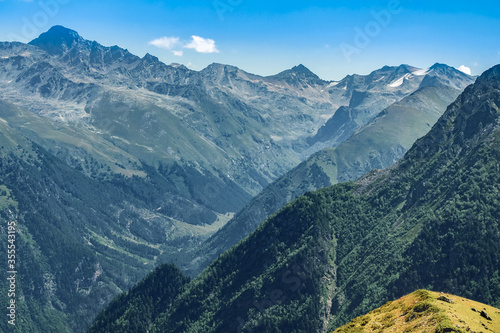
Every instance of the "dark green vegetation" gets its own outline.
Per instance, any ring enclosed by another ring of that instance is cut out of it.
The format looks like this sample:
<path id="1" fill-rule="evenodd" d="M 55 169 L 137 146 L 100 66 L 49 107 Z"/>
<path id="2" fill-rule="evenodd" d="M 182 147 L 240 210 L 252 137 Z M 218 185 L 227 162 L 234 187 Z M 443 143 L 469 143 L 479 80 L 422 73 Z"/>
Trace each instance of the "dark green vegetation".
<path id="1" fill-rule="evenodd" d="M 278 211 L 242 242 L 223 254 L 187 286 L 185 290 L 153 324 L 152 332 L 318 332 L 331 331 L 355 317 L 386 302 L 423 287 L 455 294 L 496 306 L 500 303 L 500 65 L 486 72 L 455 101 L 426 136 L 418 140 L 400 162 L 389 170 L 372 172 L 355 182 L 343 183 L 302 196 Z"/>
<path id="2" fill-rule="evenodd" d="M 171 306 L 174 300 L 183 290 L 189 280 L 181 271 L 174 266 L 167 264 L 157 268 L 129 291 L 114 299 L 107 308 L 96 319 L 94 325 L 90 328 L 89 333 L 96 332 L 119 333 L 128 333 L 147 332 L 154 321 L 160 313 Z"/>
<path id="3" fill-rule="evenodd" d="M 91 316 L 108 303 L 113 295 L 127 288 L 131 282 L 139 280 L 150 270 L 160 252 L 154 238 L 154 231 L 141 234 L 134 232 L 134 228 L 141 230 L 153 230 L 144 219 L 139 218 L 132 210 L 121 212 L 118 208 L 127 195 L 120 187 L 109 184 L 102 184 L 69 167 L 38 146 L 20 138 L 2 122 L 0 126 L 2 135 L 0 142 L 3 148 L 0 160 L 0 182 L 4 190 L 2 194 L 2 220 L 17 221 L 16 255 L 18 276 L 16 292 L 18 320 L 14 332 L 47 332 L 49 327 L 53 332 L 63 332 L 72 329 L 76 331 L 90 324 Z M 1 282 L 1 303 L 7 304 L 6 282 Z M 139 209 L 147 204 L 138 200 L 129 203 Z M 3 319 L 0 323 L 0 330 L 8 332 L 7 322 Z M 6 237 L 2 237 L 1 250 L 7 252 Z M 1 223 L 2 234 L 6 235 L 7 223 Z M 15 138 L 17 146 L 8 147 Z M 129 233 L 124 232 L 129 225 Z M 160 225 L 156 228 L 166 228 Z M 121 235 L 116 234 L 121 229 Z"/>
<path id="4" fill-rule="evenodd" d="M 287 203 L 308 191 L 312 191 L 338 183 L 356 179 L 374 169 L 384 169 L 398 161 L 417 139 L 426 134 L 446 109 L 446 107 L 456 99 L 460 91 L 438 82 L 434 82 L 435 85 L 422 87 L 414 93 L 393 104 L 384 110 L 373 120 L 359 130 L 355 134 L 335 148 L 324 149 L 314 154 L 305 161 L 272 183 L 259 194 L 225 226 L 194 251 L 192 255 L 194 258 L 187 270 L 194 276 L 204 268 L 219 255 L 249 234 L 265 219 Z"/>
<path id="5" fill-rule="evenodd" d="M 150 170 L 148 179 L 135 176 L 128 178 L 121 175 L 110 175 L 105 179 L 94 179 L 71 167 L 44 149 L 21 135 L 4 121 L 0 121 L 0 213 L 3 222 L 0 227 L 2 236 L 1 249 L 7 253 L 7 221 L 16 221 L 18 234 L 16 239 L 17 267 L 18 274 L 16 296 L 18 302 L 16 332 L 83 331 L 89 326 L 94 317 L 112 298 L 140 280 L 159 263 L 184 246 L 190 246 L 192 241 L 190 228 L 204 228 L 204 226 L 185 226 L 184 237 L 177 239 L 171 236 L 176 221 L 160 209 L 163 200 L 168 200 L 169 179 L 182 172 L 181 168 Z M 25 110 L 0 100 L 0 114 L 8 119 L 10 114 L 24 114 Z M 0 283 L 2 304 L 7 304 L 7 284 L 5 279 Z M 185 214 L 199 214 L 198 219 L 203 220 L 203 210 L 198 211 L 184 207 Z M 7 321 L 0 321 L 0 331 L 8 331 Z"/>

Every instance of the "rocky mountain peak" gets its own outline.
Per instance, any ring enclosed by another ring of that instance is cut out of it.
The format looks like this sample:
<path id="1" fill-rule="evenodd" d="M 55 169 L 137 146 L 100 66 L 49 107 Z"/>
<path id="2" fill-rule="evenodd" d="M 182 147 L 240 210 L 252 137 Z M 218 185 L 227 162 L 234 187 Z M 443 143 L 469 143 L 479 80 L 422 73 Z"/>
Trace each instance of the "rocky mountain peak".
<path id="1" fill-rule="evenodd" d="M 449 155 L 453 156 L 461 151 L 470 151 L 470 143 L 474 141 L 483 141 L 484 137 L 489 135 L 490 131 L 496 127 L 500 118 L 500 93 L 498 92 L 500 85 L 500 64 L 482 74 L 475 83 L 467 87 L 454 103 L 449 106 L 447 110 L 426 136 L 417 141 L 407 155 L 416 159 L 425 157 L 426 158 L 444 152 Z M 407 161 L 412 164 L 412 158 L 403 159 L 403 164 Z M 469 77 L 465 74 L 455 70 L 463 75 Z"/>
<path id="2" fill-rule="evenodd" d="M 436 63 L 430 67 L 431 71 L 433 69 L 448 69 L 451 67 L 445 64 L 437 63 Z"/>
<path id="3" fill-rule="evenodd" d="M 412 66 L 406 64 L 402 64 L 396 68 L 396 71 L 401 72 L 411 73 L 416 70 L 416 68 Z"/>
<path id="4" fill-rule="evenodd" d="M 146 55 L 141 59 L 145 62 L 152 63 L 159 62 L 159 59 L 155 56 L 152 55 L 148 53 L 146 53 Z"/>
<path id="5" fill-rule="evenodd" d="M 300 64 L 288 70 L 286 70 L 276 75 L 269 77 L 269 78 L 281 81 L 285 81 L 289 84 L 296 85 L 300 83 L 305 84 L 316 85 L 320 85 L 326 83 L 311 71 L 305 66 Z"/>
<path id="6" fill-rule="evenodd" d="M 213 63 L 209 65 L 204 69 L 201 71 L 212 72 L 234 72 L 239 70 L 237 67 L 229 65 L 218 63 Z"/>
<path id="7" fill-rule="evenodd" d="M 482 132 L 481 130 L 493 125 L 498 124 L 500 117 L 500 96 L 499 92 L 500 86 L 500 64 L 486 71 L 477 79 L 476 83 L 465 90 L 460 99 L 456 101 L 457 106 L 466 106 L 464 109 L 470 112 L 464 112 L 458 113 L 455 119 L 455 124 L 464 134 L 465 138 L 473 136 Z"/>
<path id="8" fill-rule="evenodd" d="M 429 68 L 429 74 L 453 74 L 468 75 L 452 67 L 445 64 L 437 63 L 435 64 Z"/>
<path id="9" fill-rule="evenodd" d="M 477 80 L 478 85 L 479 84 L 487 84 L 491 87 L 495 89 L 500 89 L 500 65 L 496 65 L 483 73 Z"/>
<path id="10" fill-rule="evenodd" d="M 474 78 L 471 76 L 453 67 L 446 65 L 447 64 L 436 63 L 428 69 L 425 76 L 420 85 L 421 89 L 428 86 L 450 86 L 458 90 L 462 90 L 466 87 L 473 82 Z"/>
<path id="11" fill-rule="evenodd" d="M 311 71 L 305 66 L 302 64 L 298 64 L 300 65 L 295 66 L 291 69 L 291 73 L 292 72 L 299 74 L 309 75 L 316 76 L 316 74 L 315 74 Z"/>
<path id="12" fill-rule="evenodd" d="M 37 46 L 52 55 L 59 55 L 84 40 L 76 31 L 58 25 L 52 27 L 46 32 L 41 34 L 40 36 L 29 43 L 31 45 Z"/>

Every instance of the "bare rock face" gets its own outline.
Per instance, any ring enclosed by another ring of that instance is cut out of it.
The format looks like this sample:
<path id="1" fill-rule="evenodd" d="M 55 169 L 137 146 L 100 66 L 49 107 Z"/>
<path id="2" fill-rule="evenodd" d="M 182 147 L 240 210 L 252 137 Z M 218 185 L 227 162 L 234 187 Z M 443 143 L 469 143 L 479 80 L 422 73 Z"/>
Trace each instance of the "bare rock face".
<path id="1" fill-rule="evenodd" d="M 490 316 L 486 313 L 487 312 L 483 310 L 480 312 L 480 316 L 490 321 L 492 320 Z"/>
<path id="2" fill-rule="evenodd" d="M 452 304 L 456 303 L 454 301 L 454 300 L 443 295 L 440 296 L 436 299 L 438 300 Z"/>

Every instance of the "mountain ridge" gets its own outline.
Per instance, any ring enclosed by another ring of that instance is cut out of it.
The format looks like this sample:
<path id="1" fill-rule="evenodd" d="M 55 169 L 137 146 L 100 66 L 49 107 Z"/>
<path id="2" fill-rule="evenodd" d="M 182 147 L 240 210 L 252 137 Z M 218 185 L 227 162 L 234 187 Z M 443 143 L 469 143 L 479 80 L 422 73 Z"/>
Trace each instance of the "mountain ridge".
<path id="1" fill-rule="evenodd" d="M 371 332 L 378 329 L 399 333 L 406 332 L 428 332 L 432 331 L 437 333 L 452 332 L 480 332 L 484 330 L 494 332 L 500 330 L 499 322 L 500 316 L 500 311 L 488 305 L 462 298 L 457 296 L 424 290 L 418 290 L 397 300 L 391 301 L 363 316 L 356 318 L 349 323 L 335 330 L 334 333 L 351 332 Z"/>
<path id="2" fill-rule="evenodd" d="M 174 305 L 158 317 L 151 327 L 152 332 L 286 331 L 309 332 L 330 332 L 367 311 L 422 287 L 428 287 L 494 305 L 500 304 L 499 273 L 500 264 L 499 181 L 498 162 L 500 158 L 500 95 L 498 75 L 500 65 L 484 73 L 450 105 L 428 134 L 416 142 L 401 161 L 387 170 L 371 172 L 357 181 L 345 183 L 305 194 L 276 212 L 245 239 L 224 253 L 187 286 L 186 291 L 177 298 Z"/>
<path id="3" fill-rule="evenodd" d="M 39 37 L 28 43 L 31 45 L 33 45 L 43 49 L 52 55 L 60 54 L 79 43 L 83 42 L 84 40 L 76 31 L 66 28 L 62 26 L 58 25 L 51 28 L 46 32 L 41 34 Z"/>
<path id="4" fill-rule="evenodd" d="M 29 306 L 34 314 L 25 331 L 45 331 L 51 327 L 43 315 L 58 317 L 58 330 L 82 331 L 85 327 L 74 327 L 75 323 L 88 324 L 91 317 L 115 295 L 125 290 L 154 266 L 167 262 L 184 263 L 187 259 L 186 251 L 202 242 L 220 228 L 255 195 L 273 181 L 321 147 L 308 145 L 307 140 L 342 106 L 369 107 L 366 114 L 376 115 L 384 106 L 407 96 L 418 86 L 411 80 L 398 87 L 387 87 L 387 83 L 358 76 L 351 82 L 321 82 L 298 65 L 293 72 L 308 74 L 303 78 L 296 74 L 292 83 L 258 76 L 228 65 L 214 64 L 204 71 L 193 71 L 181 65 L 166 65 L 153 56 L 137 57 L 121 47 L 107 47 L 58 27 L 35 43 L 42 43 L 53 55 L 35 45 L 19 43 L 0 43 L 0 108 L 6 153 L 20 145 L 27 148 L 3 159 L 5 173 L 1 175 L 8 186 L 0 203 L 17 202 L 26 214 L 20 216 L 27 219 L 24 232 L 31 241 L 22 242 L 22 250 L 39 270 L 28 278 L 27 285 L 33 285 Z M 361 112 L 351 118 L 353 131 L 372 119 Z M 103 228 L 98 228 L 84 216 L 94 216 Z M 44 246 L 47 238 L 64 245 Z M 114 192 L 117 197 L 111 201 L 101 197 Z M 86 193 L 77 194 L 78 182 L 89 183 L 79 188 Z M 57 242 L 68 230 L 72 226 L 66 241 Z M 33 166 L 33 159 L 44 166 L 40 171 Z M 82 262 L 81 271 L 67 265 Z M 26 178 L 17 172 L 22 168 L 31 175 Z M 340 139 L 325 144 L 334 146 L 340 143 Z M 69 177 L 55 177 L 59 171 Z"/>
<path id="5" fill-rule="evenodd" d="M 307 192 L 338 183 L 356 179 L 373 169 L 383 169 L 397 162 L 418 138 L 426 133 L 434 123 L 445 110 L 448 105 L 458 97 L 460 91 L 444 86 L 427 86 L 408 96 L 379 113 L 377 117 L 338 146 L 334 148 L 325 149 L 312 155 L 306 160 L 271 184 L 259 194 L 231 220 L 227 224 L 195 250 L 193 262 L 189 269 L 196 272 L 206 266 L 222 252 L 241 240 L 269 216 L 290 201 Z"/>

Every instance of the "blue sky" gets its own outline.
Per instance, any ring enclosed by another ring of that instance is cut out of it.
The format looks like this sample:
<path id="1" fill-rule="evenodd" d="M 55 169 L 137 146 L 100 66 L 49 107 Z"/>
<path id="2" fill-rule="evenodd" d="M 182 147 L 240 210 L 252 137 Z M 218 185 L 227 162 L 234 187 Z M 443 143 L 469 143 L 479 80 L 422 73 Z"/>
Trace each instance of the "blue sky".
<path id="1" fill-rule="evenodd" d="M 95 40 L 106 46 L 118 45 L 140 56 L 148 52 L 168 63 L 181 63 L 198 71 L 213 62 L 233 65 L 254 74 L 271 75 L 301 63 L 326 80 L 338 80 L 349 74 L 366 74 L 385 65 L 398 65 L 403 63 L 423 68 L 439 62 L 457 67 L 466 66 L 476 75 L 500 62 L 500 4 L 496 1 L 422 1 L 412 0 L 360 1 L 334 0 L 326 1 L 198 0 L 194 1 L 72 0 L 0 0 L 0 41 L 17 40 L 27 42 L 57 24 L 76 30 L 86 39 Z"/>

